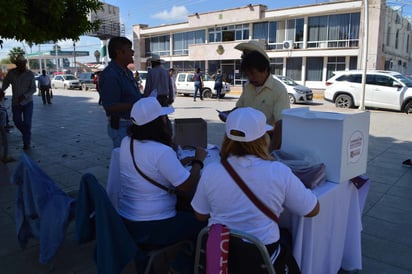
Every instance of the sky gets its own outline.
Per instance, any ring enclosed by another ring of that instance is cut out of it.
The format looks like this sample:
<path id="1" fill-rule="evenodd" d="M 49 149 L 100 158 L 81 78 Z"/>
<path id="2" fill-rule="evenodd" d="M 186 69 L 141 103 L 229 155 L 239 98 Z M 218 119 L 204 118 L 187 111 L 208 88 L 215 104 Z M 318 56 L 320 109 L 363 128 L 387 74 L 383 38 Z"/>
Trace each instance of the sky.
<path id="1" fill-rule="evenodd" d="M 132 40 L 132 25 L 137 24 L 146 24 L 150 26 L 158 26 L 164 24 L 169 24 L 183 22 L 187 22 L 187 16 L 197 12 L 202 13 L 245 6 L 249 4 L 262 4 L 267 6 L 269 10 L 290 7 L 327 2 L 327 0 L 291 0 L 287 1 L 271 0 L 249 1 L 235 0 L 176 0 L 172 1 L 168 0 L 138 0 L 134 1 L 128 0 L 107 0 L 103 2 L 119 7 L 120 11 L 120 20 L 125 28 L 125 36 Z M 100 50 L 101 44 L 100 39 L 92 37 L 82 36 L 76 44 L 76 50 L 83 51 L 90 51 L 90 57 L 76 57 L 77 61 L 84 62 L 91 62 L 95 61 L 94 54 L 94 50 Z M 21 47 L 28 53 L 46 50 L 51 50 L 53 45 L 49 44 L 34 45 L 31 49 L 26 43 L 8 39 L 4 39 L 3 48 L 0 48 L 0 59 L 7 58 L 10 50 L 14 47 Z M 73 50 L 73 40 L 58 41 L 58 44 L 62 50 Z M 403 6 L 403 10 L 410 9 L 412 15 L 412 7 L 410 6 Z M 387 3 L 395 6 L 397 0 L 392 1 Z"/>

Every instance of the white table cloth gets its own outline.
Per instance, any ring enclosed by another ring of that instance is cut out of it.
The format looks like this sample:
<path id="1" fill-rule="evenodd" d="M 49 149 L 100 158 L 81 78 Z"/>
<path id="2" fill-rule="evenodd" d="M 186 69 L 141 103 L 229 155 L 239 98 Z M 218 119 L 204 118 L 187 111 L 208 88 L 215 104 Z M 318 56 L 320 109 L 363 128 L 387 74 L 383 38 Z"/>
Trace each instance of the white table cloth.
<path id="1" fill-rule="evenodd" d="M 341 267 L 346 270 L 362 269 L 361 238 L 362 223 L 361 217 L 366 198 L 370 185 L 369 179 L 359 190 L 350 182 L 343 182 L 338 184 L 330 182 L 326 182 L 313 190 L 320 202 L 320 211 L 318 215 L 312 218 L 301 217 L 293 215 L 286 211 L 281 214 L 280 219 L 280 226 L 289 228 L 293 238 L 293 253 L 296 260 L 300 266 L 303 274 L 316 274 L 337 273 Z"/>
<path id="2" fill-rule="evenodd" d="M 346 270 L 351 270 L 362 269 L 361 238 L 361 232 L 362 228 L 361 217 L 370 185 L 369 179 L 359 190 L 350 182 L 345 182 L 339 183 L 327 182 L 319 186 L 312 191 L 317 195 L 320 205 L 320 211 L 318 215 L 312 218 L 307 218 L 298 216 L 291 214 L 286 210 L 280 216 L 280 226 L 289 228 L 293 238 L 293 250 L 294 256 L 300 267 L 303 274 L 322 274 L 337 273 L 341 267 Z M 112 151 L 108 180 L 106 188 L 109 198 L 112 202 L 114 207 L 117 209 L 119 193 L 119 180 L 120 176 L 119 165 L 119 149 L 117 148 Z M 215 161 L 219 159 L 218 149 L 211 145 L 208 149 L 208 156 L 205 160 L 205 164 Z M 186 156 L 193 156 L 195 150 L 189 150 L 179 155 L 181 159 Z"/>

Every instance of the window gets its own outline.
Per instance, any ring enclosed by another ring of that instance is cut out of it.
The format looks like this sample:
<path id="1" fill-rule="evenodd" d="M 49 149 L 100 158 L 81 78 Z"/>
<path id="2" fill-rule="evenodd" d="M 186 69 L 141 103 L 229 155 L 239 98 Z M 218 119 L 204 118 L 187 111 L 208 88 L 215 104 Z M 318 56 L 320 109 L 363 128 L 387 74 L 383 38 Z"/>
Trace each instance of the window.
<path id="1" fill-rule="evenodd" d="M 281 37 L 277 35 L 278 31 L 278 23 L 274 21 L 269 22 L 255 23 L 253 25 L 253 39 L 264 40 L 268 45 L 268 49 L 281 49 L 282 47 L 281 42 L 283 41 L 283 37 Z"/>
<path id="2" fill-rule="evenodd" d="M 209 35 L 209 42 L 235 41 L 236 40 L 248 40 L 249 38 L 249 24 L 240 24 L 238 25 L 233 25 L 217 27 L 208 29 Z"/>
<path id="3" fill-rule="evenodd" d="M 386 46 L 389 46 L 390 45 L 391 33 L 391 28 L 389 27 L 387 28 L 386 41 Z"/>
<path id="4" fill-rule="evenodd" d="M 204 30 L 199 30 L 197 31 L 185 32 L 181 33 L 177 33 L 173 34 L 173 55 L 188 55 L 189 47 L 190 45 L 195 44 L 204 44 L 205 42 L 205 35 L 206 35 Z"/>
<path id="5" fill-rule="evenodd" d="M 328 57 L 327 68 L 327 77 L 325 78 L 329 79 L 332 76 L 334 71 L 340 71 L 345 70 L 345 57 Z"/>
<path id="6" fill-rule="evenodd" d="M 286 63 L 286 76 L 293 79 L 294 80 L 301 81 L 302 59 L 301 57 L 290 57 L 292 58 L 287 58 Z"/>
<path id="7" fill-rule="evenodd" d="M 345 81 L 355 83 L 361 83 L 362 81 L 362 75 L 360 74 L 344 74 L 336 79 L 336 81 Z"/>
<path id="8" fill-rule="evenodd" d="M 307 58 L 306 75 L 306 80 L 309 81 L 322 81 L 323 63 L 323 57 L 309 57 Z"/>
<path id="9" fill-rule="evenodd" d="M 170 55 L 170 35 L 165 35 L 161 36 L 156 36 L 148 38 L 146 38 L 146 56 L 150 56 L 153 54 L 157 54 L 161 56 L 166 56 Z"/>
<path id="10" fill-rule="evenodd" d="M 399 30 L 397 30 L 395 36 L 395 49 L 398 49 L 399 39 Z"/>
<path id="11" fill-rule="evenodd" d="M 343 14 L 309 17 L 308 20 L 308 48 L 337 47 L 355 47 L 359 46 L 360 13 L 351 13 L 347 14 Z"/>
<path id="12" fill-rule="evenodd" d="M 271 58 L 270 61 L 270 70 L 272 74 L 281 75 L 283 75 L 283 58 Z"/>

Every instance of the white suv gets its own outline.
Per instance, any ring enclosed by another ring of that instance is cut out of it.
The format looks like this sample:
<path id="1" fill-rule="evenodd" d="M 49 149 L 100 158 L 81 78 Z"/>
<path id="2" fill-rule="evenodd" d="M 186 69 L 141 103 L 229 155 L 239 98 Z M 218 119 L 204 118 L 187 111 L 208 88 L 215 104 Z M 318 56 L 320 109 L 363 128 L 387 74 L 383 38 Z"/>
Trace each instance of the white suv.
<path id="1" fill-rule="evenodd" d="M 365 106 L 370 107 L 403 111 L 407 113 L 412 113 L 412 80 L 397 72 L 389 71 L 368 71 L 366 75 L 365 94 Z M 324 94 L 324 99 L 335 103 L 336 107 L 347 108 L 356 107 L 360 105 L 362 89 L 362 71 L 341 71 L 335 73 L 330 79 L 326 81 L 326 88 Z"/>

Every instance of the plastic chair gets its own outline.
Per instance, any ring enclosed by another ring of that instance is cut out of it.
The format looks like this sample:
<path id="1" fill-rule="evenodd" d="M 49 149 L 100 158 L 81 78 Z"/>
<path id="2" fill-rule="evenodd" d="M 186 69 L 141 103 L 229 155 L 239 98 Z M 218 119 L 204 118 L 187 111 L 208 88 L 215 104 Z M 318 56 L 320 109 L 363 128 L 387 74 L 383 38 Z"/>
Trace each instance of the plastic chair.
<path id="1" fill-rule="evenodd" d="M 163 267 L 168 268 L 168 257 L 174 252 L 185 245 L 190 244 L 191 251 L 193 248 L 191 243 L 186 241 L 179 242 L 168 246 L 152 246 L 148 248 L 145 246 L 137 246 L 127 229 L 121 217 L 114 208 L 103 186 L 99 184 L 94 175 L 90 174 L 86 174 L 82 176 L 79 193 L 77 198 L 76 219 L 76 238 L 79 243 L 85 243 L 96 239 L 95 259 L 98 273 L 111 273 L 115 274 L 120 273 L 129 262 L 134 258 L 136 264 L 138 256 L 147 256 L 147 263 L 141 271 L 146 274 L 153 273 L 167 273 L 167 271 L 159 270 Z M 138 264 L 135 269 L 139 269 Z"/>
<path id="2" fill-rule="evenodd" d="M 263 263 L 262 268 L 266 269 L 268 274 L 274 274 L 276 273 L 272 264 L 270 256 L 267 250 L 265 245 L 257 238 L 247 233 L 241 231 L 235 230 L 230 230 L 230 236 L 245 240 L 255 245 L 259 251 L 263 260 L 264 264 Z M 205 273 L 205 266 L 200 261 L 202 256 L 206 256 L 205 237 L 208 236 L 209 231 L 209 227 L 204 227 L 199 233 L 197 240 L 195 255 L 195 266 L 194 273 L 197 274 L 201 273 Z M 230 252 L 229 255 L 230 258 Z"/>

